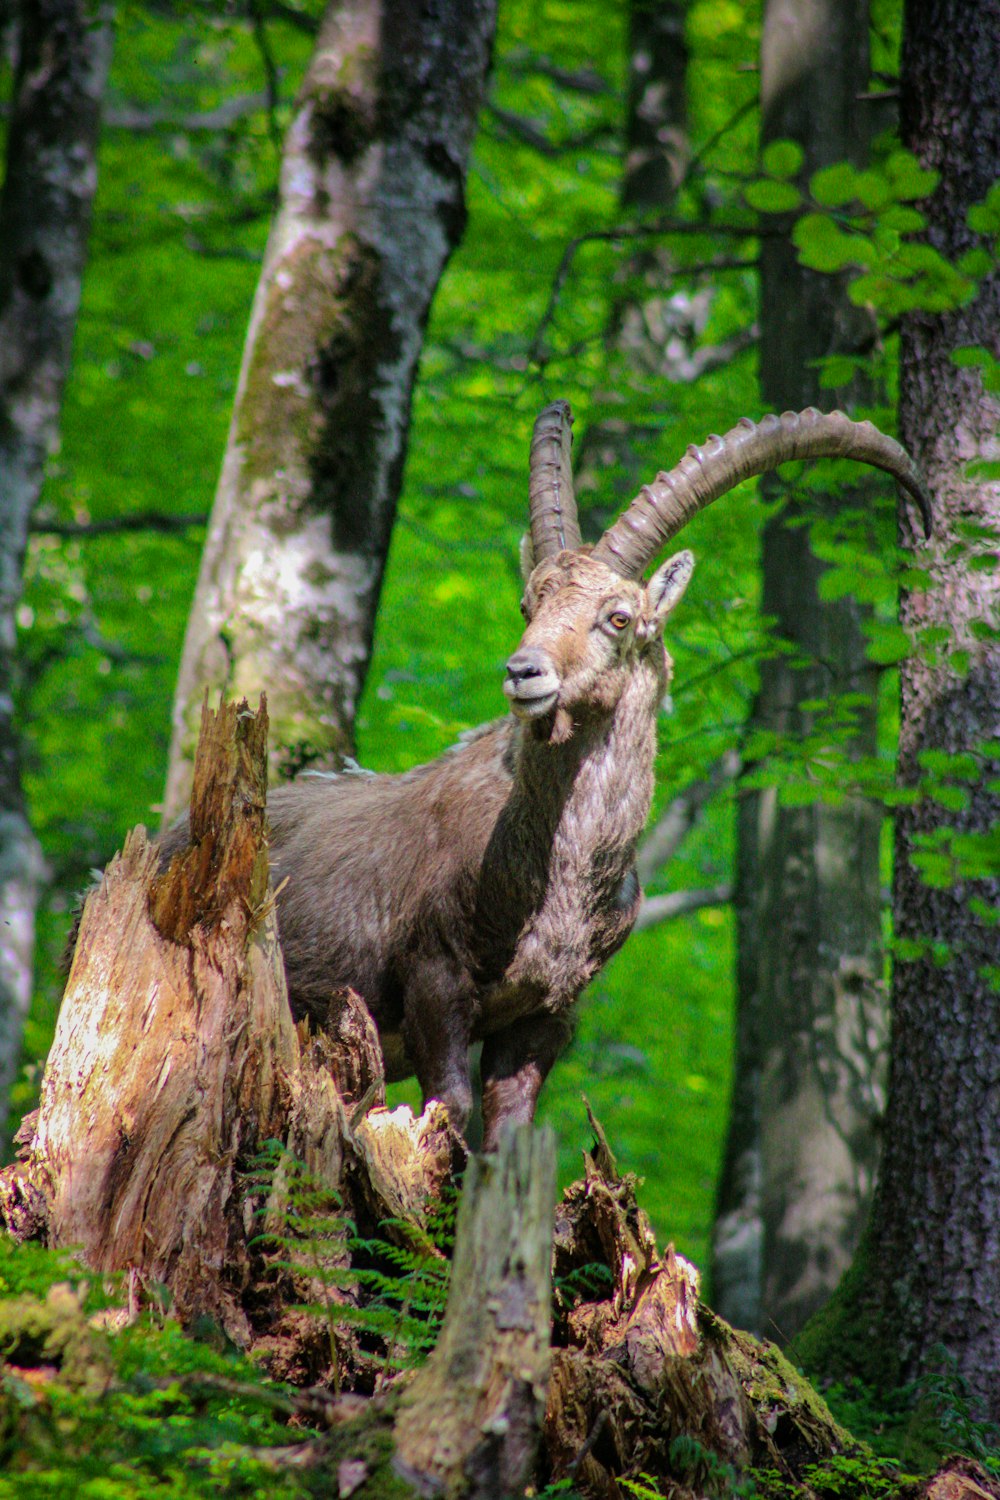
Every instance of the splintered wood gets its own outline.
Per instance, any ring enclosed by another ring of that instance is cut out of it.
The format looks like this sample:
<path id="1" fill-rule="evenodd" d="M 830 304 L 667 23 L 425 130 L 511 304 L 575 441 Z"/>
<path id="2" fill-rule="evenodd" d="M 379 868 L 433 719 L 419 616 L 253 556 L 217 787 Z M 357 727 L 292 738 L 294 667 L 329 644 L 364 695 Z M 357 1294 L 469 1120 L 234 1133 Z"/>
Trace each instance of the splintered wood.
<path id="1" fill-rule="evenodd" d="M 244 1237 L 237 1219 L 233 1177 L 236 1163 L 278 1127 L 288 1102 L 288 1079 L 297 1051 L 267 883 L 265 823 L 267 713 L 263 700 L 256 715 L 244 704 L 203 710 L 189 846 L 161 873 L 156 845 L 137 827 L 88 899 L 45 1076 L 37 1125 L 29 1156 L 33 1178 L 45 1184 L 50 1242 L 81 1247 L 87 1263 L 99 1271 L 138 1270 L 145 1281 L 168 1285 L 181 1317 L 213 1315 L 240 1344 L 250 1335 L 240 1297 L 249 1272 Z"/>

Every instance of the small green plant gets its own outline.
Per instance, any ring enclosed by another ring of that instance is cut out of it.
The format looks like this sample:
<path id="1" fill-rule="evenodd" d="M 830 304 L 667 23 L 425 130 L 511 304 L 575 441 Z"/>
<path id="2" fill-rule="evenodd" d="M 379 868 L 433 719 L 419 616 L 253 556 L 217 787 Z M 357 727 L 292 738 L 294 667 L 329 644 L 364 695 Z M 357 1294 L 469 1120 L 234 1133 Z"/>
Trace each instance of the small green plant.
<path id="1" fill-rule="evenodd" d="M 841 1454 L 834 1455 L 819 1464 L 805 1466 L 802 1475 L 804 1482 L 821 1497 L 842 1497 L 846 1500 L 879 1500 L 896 1494 L 904 1477 L 896 1460 L 864 1453 L 855 1455 Z"/>
<path id="2" fill-rule="evenodd" d="M 741 1471 L 690 1435 L 681 1434 L 672 1441 L 669 1448 L 669 1460 L 672 1470 L 679 1478 L 714 1500 L 755 1500 L 759 1493 L 753 1473 Z"/>
<path id="3" fill-rule="evenodd" d="M 912 1387 L 916 1395 L 911 1430 L 918 1425 L 940 1451 L 954 1451 L 973 1457 L 994 1473 L 1000 1473 L 1000 1426 L 977 1413 L 969 1383 L 960 1371 L 954 1353 L 940 1345 L 933 1352 L 935 1366 Z"/>
<path id="4" fill-rule="evenodd" d="M 299 1307 L 326 1323 L 332 1367 L 338 1367 L 338 1334 L 347 1327 L 381 1353 L 384 1379 L 393 1372 L 420 1363 L 434 1345 L 443 1319 L 449 1284 L 457 1194 L 447 1188 L 439 1202 L 429 1208 L 425 1224 L 407 1219 L 383 1220 L 378 1237 L 359 1237 L 355 1222 L 343 1212 L 341 1196 L 317 1180 L 308 1167 L 277 1142 L 268 1142 L 253 1164 L 249 1180 L 253 1191 L 265 1200 L 258 1212 L 264 1227 L 253 1243 L 264 1249 L 274 1270 L 290 1275 L 308 1294 Z"/>

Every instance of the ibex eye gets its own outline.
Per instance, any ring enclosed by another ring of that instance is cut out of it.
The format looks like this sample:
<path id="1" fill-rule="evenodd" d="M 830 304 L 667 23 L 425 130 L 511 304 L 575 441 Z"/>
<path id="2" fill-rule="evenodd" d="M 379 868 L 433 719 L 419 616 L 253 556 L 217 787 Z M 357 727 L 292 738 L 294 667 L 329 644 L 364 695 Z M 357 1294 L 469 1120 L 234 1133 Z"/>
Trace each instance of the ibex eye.
<path id="1" fill-rule="evenodd" d="M 621 610 L 610 614 L 609 621 L 615 629 L 621 631 L 627 628 L 630 623 L 630 616 Z"/>

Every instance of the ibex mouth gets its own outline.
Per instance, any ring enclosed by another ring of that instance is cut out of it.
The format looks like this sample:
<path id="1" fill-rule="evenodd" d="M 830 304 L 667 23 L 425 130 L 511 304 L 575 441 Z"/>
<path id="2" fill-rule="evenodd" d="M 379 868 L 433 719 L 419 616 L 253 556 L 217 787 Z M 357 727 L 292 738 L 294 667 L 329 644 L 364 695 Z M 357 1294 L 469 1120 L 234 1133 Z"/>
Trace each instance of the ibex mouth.
<path id="1" fill-rule="evenodd" d="M 508 678 L 504 683 L 504 691 L 516 716 L 523 719 L 536 719 L 544 716 L 555 708 L 558 698 L 558 689 L 545 686 L 541 679 L 532 679 L 528 682 L 517 683 Z"/>

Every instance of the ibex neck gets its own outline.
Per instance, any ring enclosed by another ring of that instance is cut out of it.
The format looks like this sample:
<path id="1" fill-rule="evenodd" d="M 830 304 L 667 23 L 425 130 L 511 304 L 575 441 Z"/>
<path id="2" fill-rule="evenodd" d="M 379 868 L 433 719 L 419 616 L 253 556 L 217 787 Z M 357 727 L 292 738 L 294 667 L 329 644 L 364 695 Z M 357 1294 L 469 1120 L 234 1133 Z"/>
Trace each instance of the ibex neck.
<path id="1" fill-rule="evenodd" d="M 536 738 L 528 726 L 519 726 L 515 734 L 515 796 L 531 814 L 530 825 L 543 842 L 576 840 L 582 857 L 597 849 L 605 860 L 619 852 L 627 865 L 647 817 L 652 796 L 656 741 L 655 712 L 661 686 L 651 673 L 638 672 L 628 685 L 613 713 L 577 723 L 569 739 L 558 745 Z"/>

